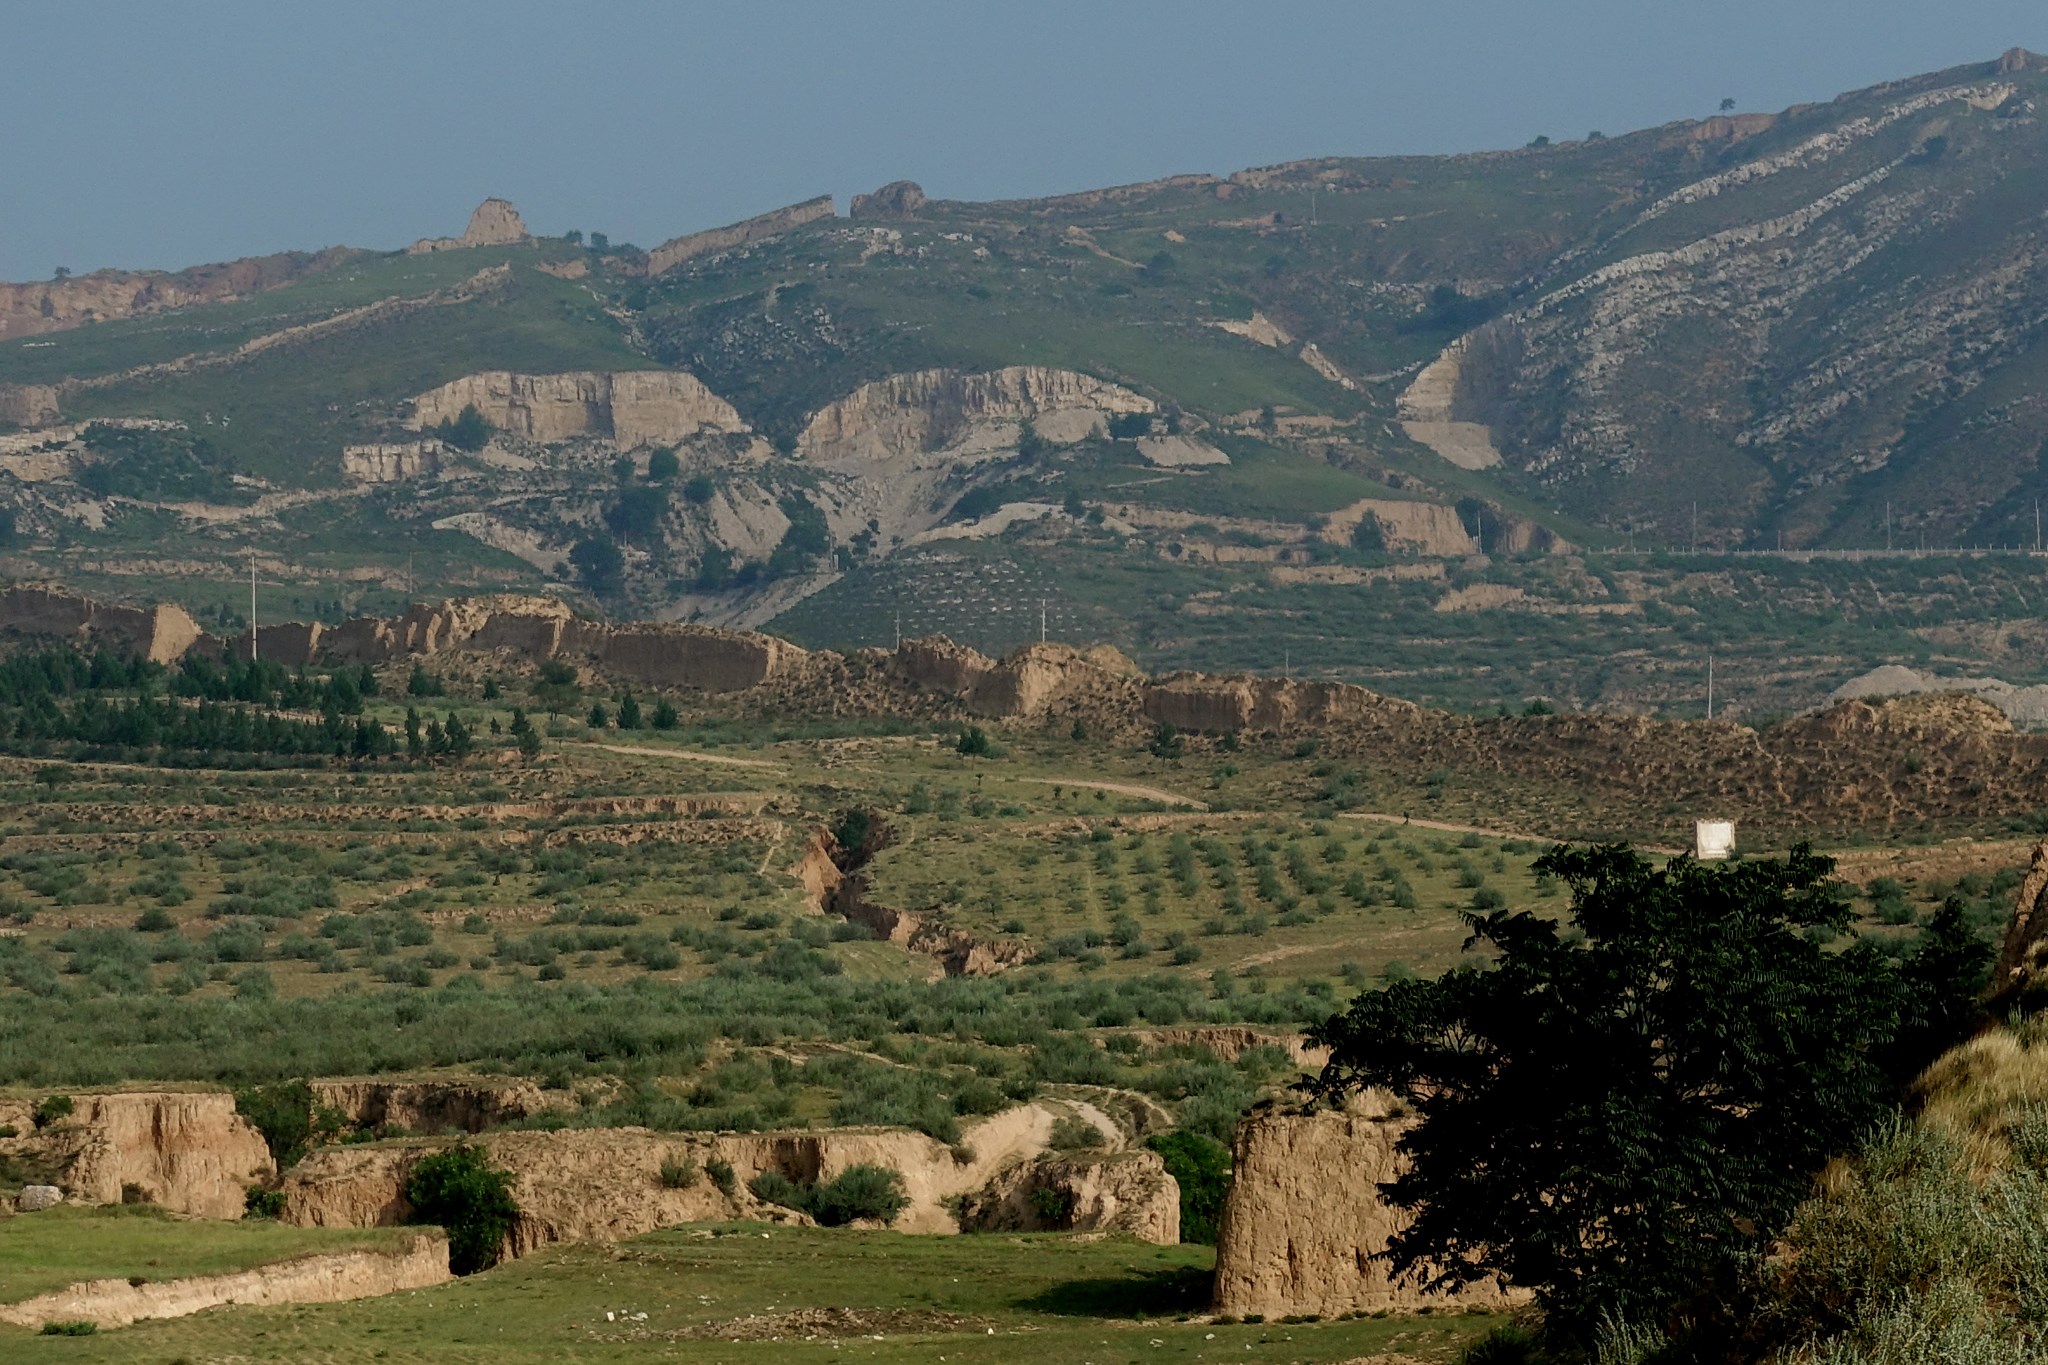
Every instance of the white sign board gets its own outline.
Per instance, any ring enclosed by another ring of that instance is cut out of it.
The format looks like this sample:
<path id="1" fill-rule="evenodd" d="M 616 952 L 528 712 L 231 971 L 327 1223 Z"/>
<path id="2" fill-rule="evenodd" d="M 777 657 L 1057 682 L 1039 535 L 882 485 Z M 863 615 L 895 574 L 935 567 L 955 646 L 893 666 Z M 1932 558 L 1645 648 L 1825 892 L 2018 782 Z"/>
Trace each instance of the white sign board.
<path id="1" fill-rule="evenodd" d="M 1735 843 L 1735 825 L 1733 821 L 1711 820 L 1697 820 L 1695 824 L 1695 857 L 1701 860 L 1725 860 L 1733 854 Z"/>

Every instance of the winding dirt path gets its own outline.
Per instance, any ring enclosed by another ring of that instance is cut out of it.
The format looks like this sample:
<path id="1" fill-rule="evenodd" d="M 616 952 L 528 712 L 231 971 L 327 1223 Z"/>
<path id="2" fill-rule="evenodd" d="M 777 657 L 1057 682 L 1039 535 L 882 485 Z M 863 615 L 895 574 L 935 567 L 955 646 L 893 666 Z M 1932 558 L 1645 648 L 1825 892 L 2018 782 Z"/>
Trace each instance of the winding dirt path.
<path id="1" fill-rule="evenodd" d="M 1073 779 L 1039 778 L 1024 778 L 1023 781 L 1042 785 L 1061 786 L 1104 791 L 1206 812 L 1210 807 L 1204 802 L 1158 788 L 1143 785 Z"/>
<path id="2" fill-rule="evenodd" d="M 781 771 L 786 770 L 786 764 L 764 759 L 750 759 L 691 750 L 603 743 L 585 743 L 585 747 L 621 754 L 696 761 L 725 766 Z"/>

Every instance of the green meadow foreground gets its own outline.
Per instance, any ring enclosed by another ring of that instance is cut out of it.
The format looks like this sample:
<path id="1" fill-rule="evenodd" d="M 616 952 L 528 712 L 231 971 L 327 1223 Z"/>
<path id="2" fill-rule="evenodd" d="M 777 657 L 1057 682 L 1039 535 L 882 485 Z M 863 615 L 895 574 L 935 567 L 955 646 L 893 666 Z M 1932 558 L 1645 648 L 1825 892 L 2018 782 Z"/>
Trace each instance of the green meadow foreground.
<path id="1" fill-rule="evenodd" d="M 768 1362 L 855 1358 L 882 1361 L 1338 1361 L 1395 1350 L 1440 1361 L 1492 1324 L 1484 1315 L 1451 1314 L 1327 1323 L 1215 1324 L 1189 1318 L 1206 1310 L 1211 1253 L 1200 1247 L 1161 1248 L 1117 1240 L 1089 1242 L 1048 1235 L 933 1238 L 890 1233 L 723 1224 L 665 1230 L 625 1244 L 556 1248 L 438 1288 L 355 1302 L 311 1307 L 226 1309 L 71 1339 L 0 1327 L 8 1359 L 122 1361 L 518 1361 L 671 1359 Z M 251 1239 L 230 1224 L 195 1238 L 193 1259 L 232 1264 L 227 1243 Z M 0 1257 L 11 1263 L 28 1234 L 25 1217 L 0 1224 Z M 97 1250 L 74 1252 L 76 1265 L 114 1273 L 129 1262 Z"/>

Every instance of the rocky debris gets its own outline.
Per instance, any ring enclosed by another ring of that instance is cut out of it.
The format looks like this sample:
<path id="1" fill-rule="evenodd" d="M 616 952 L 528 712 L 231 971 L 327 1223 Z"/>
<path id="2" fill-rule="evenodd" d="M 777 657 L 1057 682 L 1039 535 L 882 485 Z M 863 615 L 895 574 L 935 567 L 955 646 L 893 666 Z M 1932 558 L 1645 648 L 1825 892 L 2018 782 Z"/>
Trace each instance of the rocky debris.
<path id="1" fill-rule="evenodd" d="M 1397 409 L 1404 429 L 1411 439 L 1431 449 L 1451 463 L 1465 469 L 1481 469 L 1499 465 L 1503 460 L 1486 425 L 1461 419 L 1455 409 L 1468 343 L 1463 337 L 1446 348 L 1436 359 L 1425 366 L 1397 399 Z"/>
<path id="2" fill-rule="evenodd" d="M 554 443 L 587 436 L 608 439 L 623 448 L 678 444 L 702 433 L 741 433 L 749 429 L 734 408 L 687 372 L 646 370 L 614 372 L 577 372 L 541 375 L 494 371 L 466 376 L 415 398 L 412 425 L 422 430 L 457 417 L 472 404 L 493 427 L 527 441 Z"/>
<path id="3" fill-rule="evenodd" d="M 832 196 L 825 195 L 745 220 L 728 226 L 680 236 L 665 242 L 648 252 L 645 264 L 646 274 L 657 276 L 694 257 L 724 250 L 780 235 L 813 222 L 834 217 L 837 211 Z"/>
<path id="4" fill-rule="evenodd" d="M 849 216 L 854 219 L 902 219 L 912 217 L 928 203 L 927 196 L 917 183 L 907 180 L 898 180 L 884 185 L 872 193 L 855 195 L 850 203 Z"/>
<path id="5" fill-rule="evenodd" d="M 621 1339 L 709 1340 L 734 1341 L 833 1340 L 860 1337 L 873 1338 L 978 1332 L 992 1328 L 988 1320 L 931 1310 L 899 1309 L 863 1309 L 830 1307 L 801 1309 L 779 1314 L 757 1314 L 660 1333 L 627 1332 Z"/>
<path id="6" fill-rule="evenodd" d="M 539 1087 L 529 1080 L 443 1079 L 415 1081 L 362 1078 L 321 1079 L 310 1083 L 317 1105 L 340 1112 L 350 1126 L 367 1132 L 389 1127 L 425 1134 L 453 1131 L 472 1133 L 529 1118 L 555 1107 Z"/>
<path id="7" fill-rule="evenodd" d="M 0 1320 L 35 1329 L 49 1322 L 87 1321 L 104 1328 L 125 1326 L 139 1320 L 181 1317 L 221 1305 L 271 1305 L 340 1302 L 429 1287 L 450 1280 L 447 1238 L 438 1231 L 421 1231 L 396 1251 L 362 1250 L 309 1256 L 235 1273 L 156 1282 L 107 1279 L 84 1282 L 0 1308 Z"/>
<path id="8" fill-rule="evenodd" d="M 980 374 L 938 369 L 898 374 L 864 385 L 814 413 L 797 443 L 802 456 L 822 462 L 896 462 L 916 453 L 961 446 L 982 426 L 992 423 L 1015 424 L 1069 409 L 1098 414 L 1153 412 L 1156 403 L 1121 386 L 1073 371 L 1043 366 L 1013 366 Z"/>
<path id="9" fill-rule="evenodd" d="M 32 1184 L 23 1187 L 15 1199 L 15 1208 L 21 1212 L 35 1212 L 54 1207 L 64 1201 L 63 1191 L 54 1185 Z"/>
<path id="10" fill-rule="evenodd" d="M 1425 1294 L 1412 1282 L 1390 1279 L 1384 1262 L 1376 1259 L 1407 1221 L 1407 1214 L 1382 1202 L 1377 1187 L 1399 1175 L 1404 1160 L 1396 1146 L 1409 1121 L 1370 1096 L 1346 1112 L 1287 1113 L 1274 1109 L 1258 1110 L 1241 1122 L 1233 1140 L 1233 1180 L 1225 1204 L 1218 1244 L 1215 1307 L 1220 1314 L 1275 1317 L 1393 1311 L 1452 1306 L 1493 1309 L 1511 1306 L 1527 1298 L 1487 1282 L 1454 1294 Z"/>
<path id="11" fill-rule="evenodd" d="M 1996 74 L 2013 74 L 2038 70 L 2048 70 L 2048 56 L 2034 53 L 2019 47 L 2014 47 L 2001 55 L 1995 66 Z"/>
<path id="12" fill-rule="evenodd" d="M 267 1178 L 275 1167 L 262 1135 L 236 1112 L 233 1096 L 223 1093 L 130 1092 L 75 1096 L 72 1115 L 37 1131 L 27 1146 L 28 1155 L 61 1174 L 59 1182 L 69 1199 L 86 1204 L 117 1204 L 139 1198 L 174 1212 L 221 1219 L 242 1217 L 246 1187 Z"/>
<path id="13" fill-rule="evenodd" d="M 341 466 L 344 477 L 360 483 L 381 484 L 433 476 L 440 472 L 444 448 L 439 440 L 424 439 L 408 442 L 375 443 L 343 447 Z"/>
<path id="14" fill-rule="evenodd" d="M 1157 1245 L 1175 1245 L 1180 1239 L 1180 1190 L 1157 1154 L 1143 1148 L 1091 1156 L 1051 1156 L 1017 1166 L 962 1201 L 960 1219 L 963 1230 L 1020 1232 L 1085 1230 L 1125 1234 Z"/>
<path id="15" fill-rule="evenodd" d="M 1994 1000 L 2028 992 L 2048 983 L 2048 840 L 2042 840 L 2033 851 L 2030 866 L 2016 893 L 2013 915 L 1989 980 L 1988 993 Z"/>
<path id="16" fill-rule="evenodd" d="M 1884 665 L 1843 683 L 1830 694 L 1830 701 L 1855 700 L 1940 693 L 1972 694 L 1997 707 L 2015 724 L 2033 727 L 2048 726 L 2048 685 L 2019 686 L 1996 678 L 1951 677 L 1945 678 L 1897 665 Z"/>
<path id="17" fill-rule="evenodd" d="M 330 248 L 316 253 L 292 252 L 195 267 L 173 273 L 105 270 L 43 283 L 0 284 L 0 340 L 37 335 L 174 308 L 226 301 L 275 288 L 354 260 L 367 253 L 348 248 Z"/>
<path id="18" fill-rule="evenodd" d="M 208 638 L 185 610 L 169 603 L 148 609 L 104 604 L 56 588 L 30 585 L 11 587 L 0 593 L 0 631 L 65 640 L 84 649 L 105 647 L 117 653 L 130 653 L 157 663 L 171 663 Z"/>
<path id="19" fill-rule="evenodd" d="M 531 238 L 516 208 L 509 201 L 488 197 L 473 211 L 465 231 L 460 238 L 439 238 L 421 239 L 408 248 L 409 255 L 476 247 L 527 244 Z"/>

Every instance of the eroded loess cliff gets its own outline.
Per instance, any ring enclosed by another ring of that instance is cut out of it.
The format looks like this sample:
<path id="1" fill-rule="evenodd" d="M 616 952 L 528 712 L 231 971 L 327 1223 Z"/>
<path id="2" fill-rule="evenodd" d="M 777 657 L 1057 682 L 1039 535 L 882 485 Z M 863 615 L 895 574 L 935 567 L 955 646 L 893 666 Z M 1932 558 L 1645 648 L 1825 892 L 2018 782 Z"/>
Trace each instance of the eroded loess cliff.
<path id="1" fill-rule="evenodd" d="M 245 1189 L 271 1175 L 275 1166 L 260 1134 L 237 1113 L 233 1096 L 223 1093 L 136 1092 L 75 1096 L 73 1113 L 41 1129 L 23 1128 L 15 1149 L 32 1163 L 54 1172 L 68 1199 L 93 1205 L 142 1200 L 176 1212 L 211 1218 L 236 1219 L 243 1215 Z"/>

